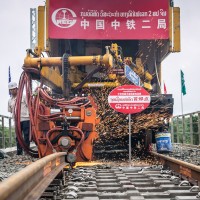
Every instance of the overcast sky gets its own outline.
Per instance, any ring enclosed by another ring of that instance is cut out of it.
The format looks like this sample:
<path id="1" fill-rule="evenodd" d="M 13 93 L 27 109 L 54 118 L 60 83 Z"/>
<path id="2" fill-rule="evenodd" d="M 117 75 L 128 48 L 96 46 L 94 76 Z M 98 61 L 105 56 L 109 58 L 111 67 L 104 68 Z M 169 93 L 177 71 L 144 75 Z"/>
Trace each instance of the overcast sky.
<path id="1" fill-rule="evenodd" d="M 181 94 L 180 71 L 181 68 L 184 73 L 187 94 L 183 98 L 183 112 L 186 113 L 200 111 L 200 91 L 199 87 L 200 75 L 200 63 L 199 59 L 200 55 L 200 36 L 200 14 L 199 10 L 200 6 L 200 0 L 174 0 L 175 6 L 180 7 L 181 11 L 181 53 L 174 53 L 169 55 L 162 64 L 162 75 L 166 85 L 167 92 L 173 94 L 175 103 L 174 106 L 174 115 L 181 115 Z M 23 60 L 26 55 L 26 49 L 30 47 L 30 8 L 35 8 L 39 5 L 44 5 L 44 0 L 6 0 L 1 2 L 0 13 L 0 22 L 1 26 L 0 33 L 0 46 L 1 44 L 0 53 L 1 62 L 0 73 L 1 76 L 0 81 L 0 92 L 1 94 L 0 115 L 8 115 L 7 108 L 7 102 L 9 98 L 7 85 L 8 83 L 8 67 L 11 66 L 11 74 L 12 80 L 18 83 L 20 75 L 22 71 Z"/>

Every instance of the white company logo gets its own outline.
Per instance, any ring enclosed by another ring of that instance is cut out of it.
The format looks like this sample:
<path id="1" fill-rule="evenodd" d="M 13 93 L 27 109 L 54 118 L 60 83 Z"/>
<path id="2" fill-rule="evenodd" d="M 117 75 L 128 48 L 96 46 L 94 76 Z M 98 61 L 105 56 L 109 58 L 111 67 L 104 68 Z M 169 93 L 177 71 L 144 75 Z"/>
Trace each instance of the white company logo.
<path id="1" fill-rule="evenodd" d="M 76 22 L 77 21 L 76 18 L 77 17 L 75 13 L 75 12 L 70 9 L 66 8 L 60 8 L 56 10 L 55 10 L 52 15 L 52 22 L 57 26 L 61 28 L 69 28 L 73 26 Z"/>

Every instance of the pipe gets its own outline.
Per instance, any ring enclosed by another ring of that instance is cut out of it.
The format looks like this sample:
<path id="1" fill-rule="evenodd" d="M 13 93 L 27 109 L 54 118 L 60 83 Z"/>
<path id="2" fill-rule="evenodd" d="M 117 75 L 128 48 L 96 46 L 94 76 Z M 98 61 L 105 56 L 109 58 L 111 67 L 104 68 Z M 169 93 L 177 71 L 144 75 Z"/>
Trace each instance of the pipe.
<path id="1" fill-rule="evenodd" d="M 68 60 L 70 65 L 72 66 L 83 65 L 104 65 L 107 67 L 113 67 L 113 58 L 110 54 L 106 54 L 102 56 L 101 55 L 93 56 L 69 56 Z M 43 58 L 45 57 L 34 58 L 29 55 L 31 54 L 27 54 L 26 58 L 24 60 L 24 67 L 26 68 L 30 68 L 34 67 L 35 68 L 43 66 L 50 66 L 48 67 L 57 66 L 62 66 L 62 57 L 51 57 Z"/>

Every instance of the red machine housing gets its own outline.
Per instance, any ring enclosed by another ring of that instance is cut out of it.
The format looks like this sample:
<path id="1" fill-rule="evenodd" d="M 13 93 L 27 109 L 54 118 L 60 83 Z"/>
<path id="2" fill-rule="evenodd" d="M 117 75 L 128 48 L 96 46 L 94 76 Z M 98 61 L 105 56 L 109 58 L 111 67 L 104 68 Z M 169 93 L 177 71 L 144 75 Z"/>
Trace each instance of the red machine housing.
<path id="1" fill-rule="evenodd" d="M 52 98 L 44 88 L 38 87 L 35 91 L 35 95 L 31 94 L 30 85 L 30 78 L 26 72 L 23 72 L 22 76 L 19 83 L 19 91 L 17 100 L 16 105 L 16 130 L 17 136 L 21 145 L 26 151 L 26 152 L 35 157 L 43 157 L 50 154 L 54 152 L 67 152 L 67 161 L 71 163 L 79 161 L 90 161 L 92 157 L 93 144 L 94 140 L 98 138 L 98 134 L 95 127 L 99 122 L 99 118 L 97 117 L 95 108 L 92 106 L 90 101 L 91 97 L 75 97 L 70 100 L 62 99 Z M 30 148 L 26 146 L 21 133 L 20 120 L 21 101 L 22 93 L 25 86 L 27 93 L 27 100 L 29 107 L 31 127 L 30 138 L 32 140 L 36 143 L 38 150 L 39 151 L 35 151 Z"/>

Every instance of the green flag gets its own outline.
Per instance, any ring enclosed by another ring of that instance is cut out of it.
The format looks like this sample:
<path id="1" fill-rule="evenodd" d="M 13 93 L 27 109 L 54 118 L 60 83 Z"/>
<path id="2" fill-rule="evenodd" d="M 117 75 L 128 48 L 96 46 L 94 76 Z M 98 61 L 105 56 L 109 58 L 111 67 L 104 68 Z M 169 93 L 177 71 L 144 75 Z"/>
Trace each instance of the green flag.
<path id="1" fill-rule="evenodd" d="M 184 74 L 182 70 L 181 71 L 181 91 L 184 96 L 186 93 L 186 89 L 185 85 Z"/>

